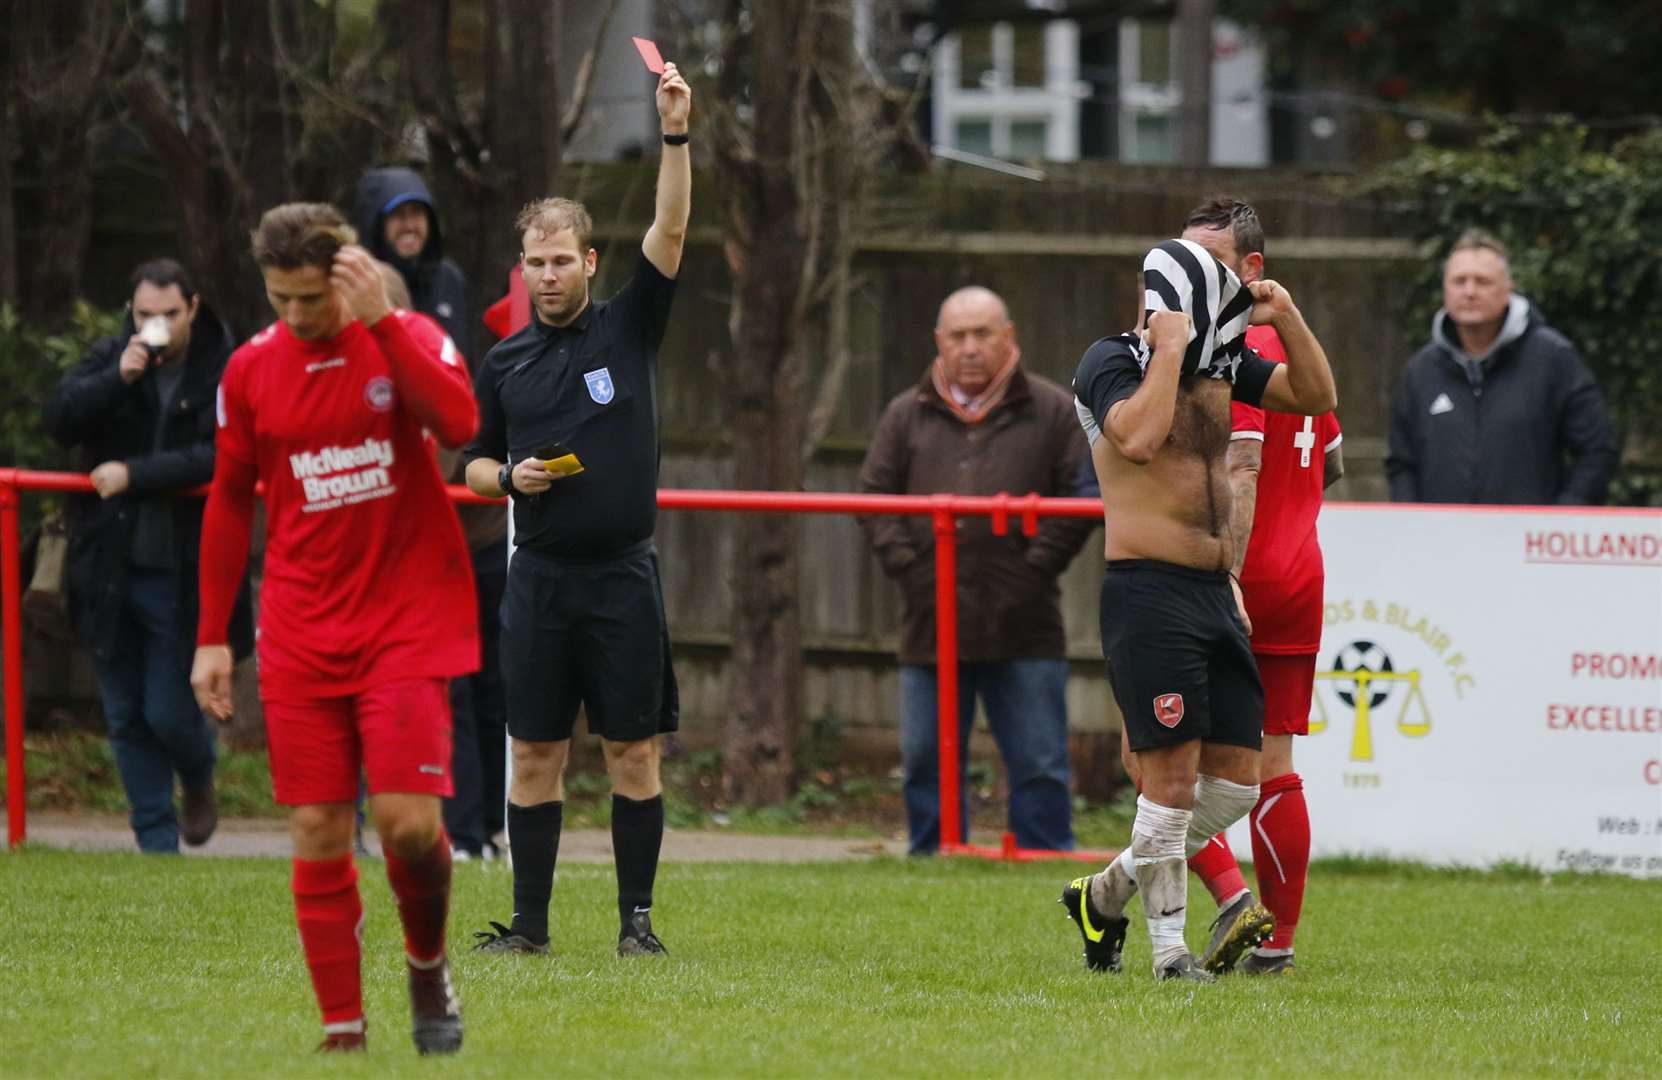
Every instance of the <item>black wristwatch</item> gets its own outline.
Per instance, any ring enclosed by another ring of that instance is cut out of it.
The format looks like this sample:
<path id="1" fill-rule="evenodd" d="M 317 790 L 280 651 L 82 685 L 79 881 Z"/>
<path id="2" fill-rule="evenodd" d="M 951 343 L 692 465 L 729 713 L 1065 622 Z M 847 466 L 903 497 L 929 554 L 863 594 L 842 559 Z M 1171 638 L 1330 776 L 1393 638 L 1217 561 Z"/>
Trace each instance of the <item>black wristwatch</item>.
<path id="1" fill-rule="evenodd" d="M 503 491 L 510 496 L 521 494 L 514 485 L 512 476 L 513 466 L 510 462 L 501 466 L 498 475 L 498 484 Z"/>

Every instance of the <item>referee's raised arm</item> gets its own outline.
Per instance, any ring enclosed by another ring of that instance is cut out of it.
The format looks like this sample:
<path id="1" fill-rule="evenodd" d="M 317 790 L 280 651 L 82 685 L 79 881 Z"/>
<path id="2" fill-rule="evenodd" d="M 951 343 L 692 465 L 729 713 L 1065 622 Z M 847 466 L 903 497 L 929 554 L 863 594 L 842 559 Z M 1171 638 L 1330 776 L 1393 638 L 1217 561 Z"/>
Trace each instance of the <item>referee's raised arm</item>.
<path id="1" fill-rule="evenodd" d="M 663 144 L 656 196 L 654 220 L 643 241 L 642 250 L 659 272 L 671 279 L 676 278 L 682 257 L 690 211 L 691 175 L 688 128 L 692 93 L 673 63 L 667 63 L 656 88 L 656 106 L 660 116 Z"/>

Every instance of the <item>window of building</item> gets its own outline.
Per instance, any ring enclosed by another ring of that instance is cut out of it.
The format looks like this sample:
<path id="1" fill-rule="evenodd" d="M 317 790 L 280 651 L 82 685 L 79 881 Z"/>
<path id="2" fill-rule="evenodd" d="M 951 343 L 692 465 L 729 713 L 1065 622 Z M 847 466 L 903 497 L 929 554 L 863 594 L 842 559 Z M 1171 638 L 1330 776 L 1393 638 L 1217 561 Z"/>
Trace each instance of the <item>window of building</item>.
<path id="1" fill-rule="evenodd" d="M 1011 120 L 1009 124 L 1008 141 L 1008 156 L 1020 159 L 1043 159 L 1046 155 L 1046 145 L 1049 125 L 1045 119 Z"/>
<path id="2" fill-rule="evenodd" d="M 1119 139 L 1122 160 L 1137 163 L 1161 163 L 1175 161 L 1177 152 L 1175 125 L 1183 103 L 1180 89 L 1173 80 L 1174 71 L 1172 26 L 1169 20 L 1143 19 L 1122 20 L 1120 32 Z"/>
<path id="3" fill-rule="evenodd" d="M 954 143 L 955 148 L 968 152 L 989 156 L 994 155 L 993 126 L 989 119 L 979 119 L 961 118 L 956 123 Z"/>
<path id="4" fill-rule="evenodd" d="M 958 150 L 995 157 L 1072 160 L 1078 155 L 1078 25 L 1066 18 L 965 28 L 944 39 L 937 54 L 932 97 L 932 130 Z"/>
<path id="5" fill-rule="evenodd" d="M 997 78 L 997 71 L 994 60 L 992 27 L 966 28 L 958 34 L 958 86 L 962 89 L 977 89 L 988 88 L 987 80 Z"/>
<path id="6" fill-rule="evenodd" d="M 1046 80 L 1046 46 L 1043 24 L 1027 23 L 1010 26 L 1010 77 L 1009 84 L 1015 87 L 1044 87 Z"/>
<path id="7" fill-rule="evenodd" d="M 1153 115 L 1145 113 L 1134 117 L 1134 136 L 1127 149 L 1126 160 L 1135 163 L 1159 163 L 1175 161 L 1176 153 L 1172 118 L 1168 115 Z"/>
<path id="8" fill-rule="evenodd" d="M 1138 48 L 1135 81 L 1152 85 L 1167 85 L 1173 82 L 1172 39 L 1172 25 L 1169 21 L 1135 20 Z"/>

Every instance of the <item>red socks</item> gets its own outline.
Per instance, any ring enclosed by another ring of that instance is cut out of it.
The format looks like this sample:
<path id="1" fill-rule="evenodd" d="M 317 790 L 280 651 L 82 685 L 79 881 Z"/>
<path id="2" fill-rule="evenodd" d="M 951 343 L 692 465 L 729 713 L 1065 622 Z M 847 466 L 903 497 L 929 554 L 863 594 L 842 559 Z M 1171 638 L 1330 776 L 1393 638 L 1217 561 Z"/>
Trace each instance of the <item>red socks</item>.
<path id="1" fill-rule="evenodd" d="M 405 861 L 388 851 L 385 856 L 388 880 L 396 897 L 405 935 L 407 956 L 414 965 L 423 968 L 432 966 L 445 955 L 445 933 L 452 873 L 452 862 L 449 839 L 442 828 L 435 844 L 419 861 Z"/>
<path id="2" fill-rule="evenodd" d="M 357 886 L 358 876 L 351 854 L 333 860 L 313 861 L 293 860 L 292 888 L 302 946 L 325 1026 L 361 1021 L 363 1014 L 361 990 L 360 956 L 363 909 Z"/>
<path id="3" fill-rule="evenodd" d="M 292 860 L 292 886 L 301 941 L 326 1030 L 358 1030 L 363 1016 L 360 962 L 363 909 L 357 885 L 359 877 L 351 854 L 335 859 L 318 861 Z M 398 902 L 409 958 L 417 967 L 426 967 L 443 957 L 452 864 L 448 838 L 442 831 L 434 847 L 420 861 L 404 861 L 389 852 L 386 857 L 388 877 Z"/>
<path id="4" fill-rule="evenodd" d="M 1262 901 L 1276 917 L 1275 935 L 1261 948 L 1267 951 L 1291 951 L 1304 896 L 1311 845 L 1309 818 L 1301 778 L 1295 773 L 1288 773 L 1263 782 L 1260 789 L 1260 800 L 1250 815 L 1254 863 Z"/>
<path id="5" fill-rule="evenodd" d="M 1201 849 L 1189 858 L 1188 865 L 1199 876 L 1211 895 L 1218 908 L 1222 908 L 1248 889 L 1246 883 L 1224 833 L 1219 833 L 1211 838 Z"/>

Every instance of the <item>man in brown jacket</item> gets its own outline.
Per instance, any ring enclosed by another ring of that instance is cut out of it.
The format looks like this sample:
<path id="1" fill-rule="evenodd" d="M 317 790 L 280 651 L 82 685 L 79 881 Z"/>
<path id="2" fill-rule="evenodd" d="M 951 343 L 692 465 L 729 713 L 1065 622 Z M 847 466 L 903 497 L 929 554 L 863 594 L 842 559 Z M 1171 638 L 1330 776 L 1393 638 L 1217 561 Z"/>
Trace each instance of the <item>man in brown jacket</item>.
<path id="1" fill-rule="evenodd" d="M 938 355 L 918 384 L 892 399 L 882 417 L 861 471 L 861 490 L 871 493 L 1071 496 L 1087 451 L 1069 391 L 1022 368 L 1014 325 L 1000 296 L 973 285 L 952 293 L 941 306 L 935 333 Z M 958 522 L 960 789 L 978 695 L 1010 777 L 1009 826 L 1023 848 L 1072 849 L 1065 695 L 1067 669 L 1057 581 L 1096 523 L 1087 519 L 1043 519 L 1038 534 L 1030 539 L 1017 528 L 995 537 L 988 518 L 973 517 Z M 939 847 L 938 773 L 933 532 L 927 517 L 878 515 L 861 521 L 882 567 L 902 588 L 904 614 L 900 645 L 904 787 L 912 854 L 929 854 Z"/>

